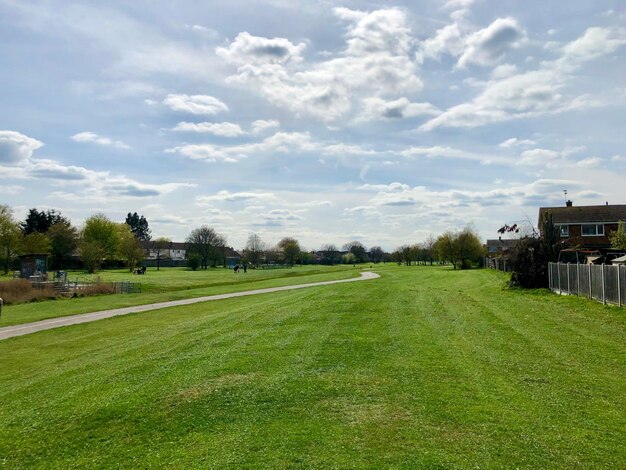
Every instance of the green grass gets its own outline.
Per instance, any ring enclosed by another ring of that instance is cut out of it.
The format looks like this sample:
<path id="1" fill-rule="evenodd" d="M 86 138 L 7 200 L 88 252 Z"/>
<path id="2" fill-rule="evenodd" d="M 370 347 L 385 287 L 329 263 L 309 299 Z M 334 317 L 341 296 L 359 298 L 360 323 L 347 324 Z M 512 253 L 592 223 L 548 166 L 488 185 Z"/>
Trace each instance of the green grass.
<path id="1" fill-rule="evenodd" d="M 250 270 L 245 274 L 234 274 L 232 270 L 214 269 L 203 271 L 191 271 L 181 268 L 164 268 L 159 271 L 149 269 L 145 275 L 134 276 L 126 270 L 101 271 L 96 275 L 88 275 L 82 272 L 69 272 L 68 280 L 91 281 L 98 278 L 106 282 L 132 281 L 142 283 L 142 294 L 122 294 L 52 300 L 5 306 L 0 321 L 0 327 L 26 323 L 46 319 L 110 309 L 217 294 L 330 280 L 345 279 L 358 276 L 359 271 L 351 266 L 306 266 L 289 269 Z"/>
<path id="2" fill-rule="evenodd" d="M 220 301 L 126 316 L 0 341 L 0 462 L 7 468 L 123 467 L 232 468 L 322 467 L 351 468 L 624 468 L 626 464 L 626 326 L 624 310 L 576 298 L 561 297 L 544 291 L 503 290 L 504 275 L 489 271 L 456 272 L 448 269 L 417 267 L 383 267 L 377 280 Z"/>

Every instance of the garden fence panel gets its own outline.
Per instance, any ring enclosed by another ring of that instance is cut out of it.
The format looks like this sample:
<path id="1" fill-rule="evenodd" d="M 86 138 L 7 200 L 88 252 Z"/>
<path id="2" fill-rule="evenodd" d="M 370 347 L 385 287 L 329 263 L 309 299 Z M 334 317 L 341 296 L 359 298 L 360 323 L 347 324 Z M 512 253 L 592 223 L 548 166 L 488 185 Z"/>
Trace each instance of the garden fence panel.
<path id="1" fill-rule="evenodd" d="M 549 288 L 554 292 L 591 298 L 600 302 L 618 305 L 622 306 L 626 304 L 626 266 L 549 263 Z"/>

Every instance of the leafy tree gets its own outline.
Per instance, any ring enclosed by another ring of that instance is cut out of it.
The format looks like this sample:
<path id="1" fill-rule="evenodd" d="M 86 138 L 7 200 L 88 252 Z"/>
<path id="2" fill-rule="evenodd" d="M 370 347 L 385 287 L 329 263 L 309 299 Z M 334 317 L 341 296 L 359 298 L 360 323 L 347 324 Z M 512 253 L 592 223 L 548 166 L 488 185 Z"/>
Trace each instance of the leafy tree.
<path id="1" fill-rule="evenodd" d="M 358 260 L 356 256 L 351 252 L 350 252 L 343 254 L 341 259 L 343 264 L 355 264 Z"/>
<path id="2" fill-rule="evenodd" d="M 474 230 L 469 227 L 467 227 L 457 234 L 455 242 L 459 258 L 461 269 L 466 269 L 471 267 L 473 262 L 479 261 L 482 256 L 484 256 L 484 249 L 480 239 Z"/>
<path id="3" fill-rule="evenodd" d="M 80 247 L 81 258 L 88 268 L 89 272 L 94 272 L 99 266 L 101 262 L 107 259 L 115 259 L 118 254 L 120 239 L 120 231 L 117 225 L 109 219 L 103 214 L 96 214 L 86 219 L 82 232 L 82 239 Z M 95 260 L 99 260 L 96 264 Z"/>
<path id="4" fill-rule="evenodd" d="M 539 288 L 548 287 L 549 282 L 548 275 L 548 263 L 557 261 L 560 247 L 559 233 L 553 222 L 551 215 L 548 215 L 541 223 L 540 237 L 530 236 L 522 237 L 509 252 L 509 259 L 512 271 L 511 278 L 511 285 L 527 288 Z"/>
<path id="5" fill-rule="evenodd" d="M 38 232 L 32 232 L 22 238 L 21 243 L 21 252 L 24 254 L 32 254 L 39 253 L 37 254 L 49 253 L 51 250 L 51 240 L 46 234 Z"/>
<path id="6" fill-rule="evenodd" d="M 101 245 L 97 242 L 92 240 L 86 240 L 82 239 L 79 245 L 79 254 L 84 266 L 89 273 L 94 273 L 101 267 L 102 263 L 106 256 L 105 252 Z"/>
<path id="7" fill-rule="evenodd" d="M 442 261 L 452 263 L 456 270 L 456 264 L 459 258 L 458 247 L 455 243 L 456 234 L 448 230 L 437 238 L 434 244 L 434 249 L 438 259 Z"/>
<path id="8" fill-rule="evenodd" d="M 250 234 L 247 241 L 245 250 L 244 254 L 247 261 L 253 265 L 258 266 L 260 262 L 264 252 L 266 248 L 266 245 L 258 234 Z"/>
<path id="9" fill-rule="evenodd" d="M 343 248 L 344 250 L 349 251 L 354 255 L 359 263 L 368 262 L 369 260 L 366 249 L 362 243 L 358 241 L 351 241 L 353 242 L 346 243 Z"/>
<path id="10" fill-rule="evenodd" d="M 172 241 L 168 238 L 164 237 L 160 237 L 155 240 L 152 245 L 153 249 L 156 251 L 157 261 L 157 271 L 161 270 L 160 269 L 160 265 L 161 255 L 169 246 L 170 248 Z"/>
<path id="11" fill-rule="evenodd" d="M 126 262 L 131 272 L 144 258 L 144 252 L 140 241 L 131 230 L 127 224 L 118 224 L 119 236 L 119 246 L 118 251 L 121 258 Z"/>
<path id="12" fill-rule="evenodd" d="M 52 261 L 62 270 L 64 261 L 71 256 L 78 245 L 78 233 L 75 227 L 73 227 L 68 221 L 63 221 L 54 224 L 50 227 L 47 233 L 51 243 Z"/>
<path id="13" fill-rule="evenodd" d="M 459 232 L 454 232 L 448 231 L 438 237 L 433 246 L 438 258 L 444 261 L 448 261 L 453 264 L 454 270 L 458 267 L 462 269 L 466 269 L 471 267 L 473 262 L 479 261 L 484 254 L 484 250 L 480 239 L 473 229 L 467 227 Z"/>
<path id="14" fill-rule="evenodd" d="M 617 249 L 626 250 L 626 242 L 625 221 L 618 221 L 618 229 L 615 231 L 613 231 L 609 234 L 609 238 L 611 243 L 611 247 Z"/>
<path id="15" fill-rule="evenodd" d="M 286 262 L 292 266 L 294 265 L 296 260 L 299 258 L 301 250 L 299 243 L 295 238 L 289 237 L 284 237 L 278 244 L 278 248 L 282 250 Z"/>
<path id="16" fill-rule="evenodd" d="M 408 245 L 404 245 L 400 246 L 397 250 L 399 262 L 402 263 L 402 262 L 408 266 L 410 265 L 412 260 L 413 254 L 413 250 L 412 246 L 407 244 Z"/>
<path id="17" fill-rule="evenodd" d="M 8 273 L 10 262 L 17 253 L 20 241 L 20 226 L 14 218 L 12 209 L 8 206 L 0 204 L 0 260 L 2 260 L 4 268 L 4 274 Z"/>
<path id="18" fill-rule="evenodd" d="M 195 254 L 199 256 L 201 260 L 200 266 L 204 269 L 208 269 L 209 260 L 217 260 L 224 248 L 226 243 L 225 237 L 216 232 L 213 228 L 204 225 L 194 229 L 186 239 L 187 247 L 187 251 L 190 255 Z"/>
<path id="19" fill-rule="evenodd" d="M 125 222 L 130 228 L 131 232 L 141 241 L 149 241 L 151 238 L 151 231 L 149 227 L 148 223 L 146 219 L 143 215 L 139 216 L 136 212 L 132 213 L 128 212 Z"/>
<path id="20" fill-rule="evenodd" d="M 21 224 L 21 228 L 24 235 L 28 235 L 32 233 L 46 233 L 52 225 L 59 223 L 69 223 L 69 220 L 61 215 L 61 213 L 55 210 L 39 211 L 35 208 L 29 209 L 29 211 L 25 221 Z"/>

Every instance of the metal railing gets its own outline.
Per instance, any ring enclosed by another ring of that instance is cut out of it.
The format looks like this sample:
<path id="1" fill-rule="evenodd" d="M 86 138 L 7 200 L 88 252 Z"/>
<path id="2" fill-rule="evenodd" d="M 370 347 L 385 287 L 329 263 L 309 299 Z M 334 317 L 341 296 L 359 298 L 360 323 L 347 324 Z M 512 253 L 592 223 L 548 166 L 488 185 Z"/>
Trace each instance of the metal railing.
<path id="1" fill-rule="evenodd" d="M 589 298 L 607 304 L 614 304 L 620 306 L 626 305 L 626 266 L 614 265 L 573 264 L 555 263 L 548 263 L 549 289 L 560 294 L 575 295 Z"/>

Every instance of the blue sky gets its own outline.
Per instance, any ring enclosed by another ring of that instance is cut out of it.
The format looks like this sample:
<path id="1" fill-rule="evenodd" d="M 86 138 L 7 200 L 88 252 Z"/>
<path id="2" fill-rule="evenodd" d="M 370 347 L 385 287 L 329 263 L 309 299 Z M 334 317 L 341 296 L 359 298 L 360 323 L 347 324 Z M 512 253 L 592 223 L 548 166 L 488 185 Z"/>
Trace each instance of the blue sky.
<path id="1" fill-rule="evenodd" d="M 0 201 L 13 207 L 21 219 L 31 207 L 59 209 L 79 226 L 86 217 L 100 211 L 121 223 L 128 211 L 146 215 L 154 235 L 183 240 L 192 229 L 204 223 L 214 227 L 238 248 L 253 231 L 270 243 L 290 234 L 309 249 L 356 240 L 388 249 L 470 224 L 485 238 L 495 238 L 500 225 L 536 219 L 539 205 L 562 205 L 564 188 L 575 205 L 625 203 L 626 169 L 626 10 L 623 1 L 570 2 L 461 0 L 412 2 L 293 0 L 209 2 L 84 2 L 0 0 Z"/>

